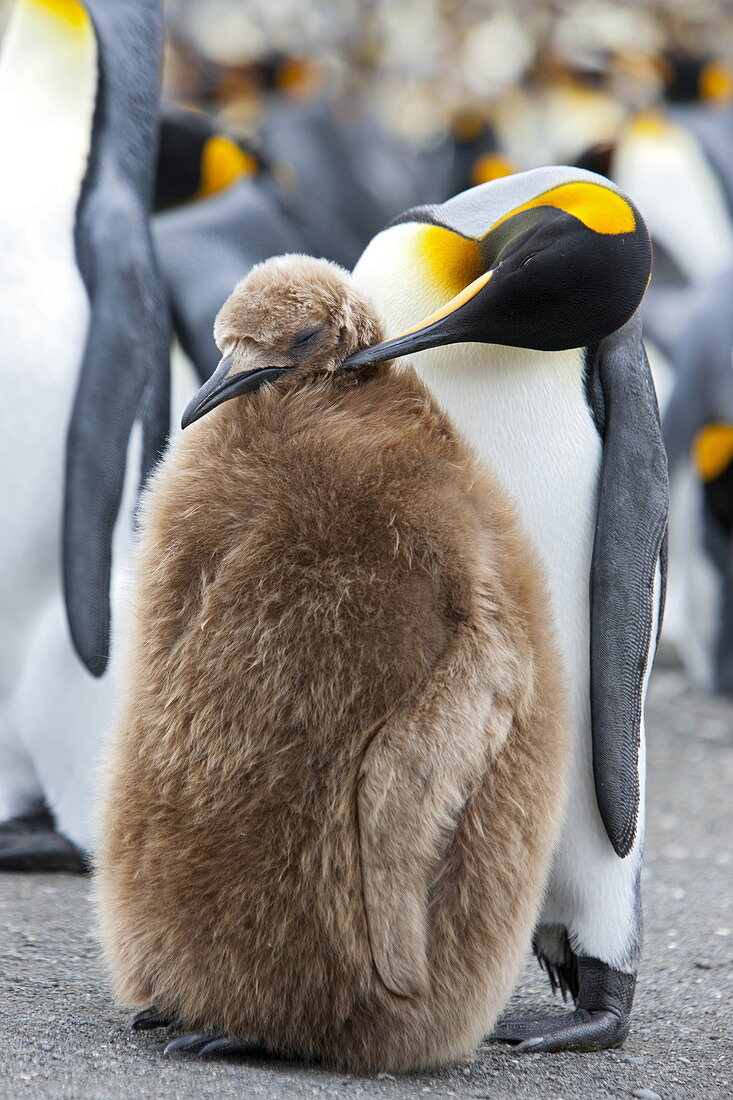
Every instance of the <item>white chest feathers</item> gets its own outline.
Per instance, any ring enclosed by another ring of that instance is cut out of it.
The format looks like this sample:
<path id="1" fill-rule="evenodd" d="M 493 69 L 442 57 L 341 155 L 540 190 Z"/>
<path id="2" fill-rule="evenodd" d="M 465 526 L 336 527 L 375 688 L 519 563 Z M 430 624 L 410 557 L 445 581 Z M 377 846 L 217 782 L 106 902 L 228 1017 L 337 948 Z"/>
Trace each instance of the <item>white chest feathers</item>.
<path id="1" fill-rule="evenodd" d="M 414 365 L 453 421 L 497 478 L 517 509 L 523 527 L 544 566 L 555 609 L 561 642 L 566 650 L 579 635 L 587 639 L 589 577 L 596 519 L 602 445 L 584 396 L 582 350 L 548 353 L 467 343 L 416 355 Z"/>
<path id="2" fill-rule="evenodd" d="M 0 142 L 5 153 L 0 180 L 0 362 L 3 368 L 4 397 L 11 412 L 0 439 L 0 490 L 5 505 L 6 535 L 0 555 L 0 599 L 5 615 L 6 648 L 0 647 L 0 665 L 15 661 L 23 634 L 31 628 L 36 610 L 60 581 L 60 536 L 66 432 L 88 328 L 89 305 L 75 256 L 74 231 L 76 211 L 90 150 L 98 75 L 96 42 L 89 14 L 77 0 L 60 5 L 25 2 L 15 5 L 3 42 L 0 57 Z"/>

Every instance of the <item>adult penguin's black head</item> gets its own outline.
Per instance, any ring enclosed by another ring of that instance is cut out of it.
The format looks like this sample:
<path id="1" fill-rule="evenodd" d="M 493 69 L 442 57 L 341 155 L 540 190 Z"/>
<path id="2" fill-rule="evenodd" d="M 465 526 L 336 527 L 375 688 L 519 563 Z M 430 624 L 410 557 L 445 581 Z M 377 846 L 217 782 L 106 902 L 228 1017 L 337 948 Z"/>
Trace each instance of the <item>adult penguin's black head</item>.
<path id="1" fill-rule="evenodd" d="M 441 205 L 418 207 L 407 212 L 374 238 L 355 267 L 356 284 L 373 298 L 392 338 L 350 357 L 346 364 L 354 367 L 452 343 L 477 342 L 551 351 L 590 346 L 623 326 L 636 310 L 648 285 L 651 269 L 651 245 L 644 222 L 635 206 L 607 179 L 574 167 L 547 167 L 499 179 L 464 192 Z"/>
<path id="2" fill-rule="evenodd" d="M 698 55 L 675 51 L 659 56 L 658 63 L 663 81 L 665 99 L 673 103 L 689 103 L 702 102 L 718 104 L 730 102 L 733 97 L 733 68 L 722 59 L 712 56 Z"/>
<path id="3" fill-rule="evenodd" d="M 219 131 L 211 118 L 203 112 L 164 103 L 160 111 L 160 125 L 153 208 L 157 212 L 194 200 L 212 196 L 229 187 L 239 179 L 254 177 L 263 166 L 262 160 L 254 151 L 244 147 L 228 135 Z"/>

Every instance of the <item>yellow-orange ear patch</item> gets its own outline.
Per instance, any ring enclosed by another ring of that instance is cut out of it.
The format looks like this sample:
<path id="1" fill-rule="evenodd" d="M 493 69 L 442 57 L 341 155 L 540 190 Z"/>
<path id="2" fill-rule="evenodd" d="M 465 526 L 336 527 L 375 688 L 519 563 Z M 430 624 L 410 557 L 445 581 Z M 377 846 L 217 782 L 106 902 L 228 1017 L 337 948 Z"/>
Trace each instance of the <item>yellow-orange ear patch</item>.
<path id="1" fill-rule="evenodd" d="M 484 274 L 484 266 L 479 245 L 476 241 L 467 239 L 442 226 L 426 225 L 421 228 L 416 241 L 418 265 L 427 275 L 431 286 L 438 287 L 445 293 L 447 299 L 451 299 Z"/>
<path id="2" fill-rule="evenodd" d="M 602 185 L 583 181 L 579 181 L 558 186 L 513 209 L 492 226 L 492 230 L 509 218 L 523 211 L 543 206 L 550 206 L 561 210 L 575 217 L 593 231 L 602 234 L 619 234 L 633 232 L 636 227 L 636 219 L 632 208 L 622 196 Z"/>
<path id="3" fill-rule="evenodd" d="M 81 31 L 90 26 L 91 22 L 88 12 L 80 0 L 29 0 L 33 5 L 60 20 L 70 28 Z"/>
<path id="4" fill-rule="evenodd" d="M 733 99 L 733 68 L 720 61 L 711 61 L 704 66 L 700 74 L 699 89 L 701 98 L 715 102 L 727 102 Z"/>
<path id="5" fill-rule="evenodd" d="M 201 182 L 195 197 L 200 198 L 215 194 L 228 187 L 243 175 L 248 177 L 257 173 L 257 161 L 253 156 L 240 148 L 234 141 L 223 135 L 214 135 L 207 139 L 203 149 L 201 161 Z"/>
<path id="6" fill-rule="evenodd" d="M 722 473 L 733 460 L 733 424 L 711 424 L 704 427 L 695 436 L 692 447 L 692 454 L 695 467 L 702 480 L 707 481 L 713 480 Z"/>
<path id="7" fill-rule="evenodd" d="M 398 334 L 391 339 L 399 339 L 427 327 L 454 312 L 473 298 L 492 279 L 493 271 L 486 271 L 458 293 L 445 304 L 428 316 L 423 318 L 416 324 Z"/>

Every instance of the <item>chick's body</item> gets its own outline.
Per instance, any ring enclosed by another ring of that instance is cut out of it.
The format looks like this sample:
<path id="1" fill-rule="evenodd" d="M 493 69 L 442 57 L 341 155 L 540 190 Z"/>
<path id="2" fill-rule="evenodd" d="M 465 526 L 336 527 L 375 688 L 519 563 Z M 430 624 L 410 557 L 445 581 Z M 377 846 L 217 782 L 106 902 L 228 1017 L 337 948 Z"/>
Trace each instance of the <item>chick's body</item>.
<path id="1" fill-rule="evenodd" d="M 272 1050 L 360 1070 L 411 1069 L 469 1055 L 502 1009 L 529 942 L 559 817 L 566 753 L 559 672 L 543 585 L 507 504 L 412 372 L 382 369 L 368 378 L 338 372 L 230 401 L 176 439 L 145 501 L 137 574 L 136 611 L 124 695 L 107 776 L 98 882 L 103 940 L 119 997 L 128 1004 L 156 1006 L 182 1025 L 261 1041 Z"/>

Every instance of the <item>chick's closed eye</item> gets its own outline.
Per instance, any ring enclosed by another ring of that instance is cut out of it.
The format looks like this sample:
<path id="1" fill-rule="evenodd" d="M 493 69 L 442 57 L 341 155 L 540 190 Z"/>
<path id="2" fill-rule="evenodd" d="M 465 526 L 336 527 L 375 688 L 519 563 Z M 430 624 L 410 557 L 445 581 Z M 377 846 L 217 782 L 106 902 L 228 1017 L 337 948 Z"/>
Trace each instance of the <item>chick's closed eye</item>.
<path id="1" fill-rule="evenodd" d="M 323 338 L 325 326 L 323 325 L 305 327 L 296 335 L 291 344 L 291 349 L 298 353 L 315 350 L 320 344 Z"/>

